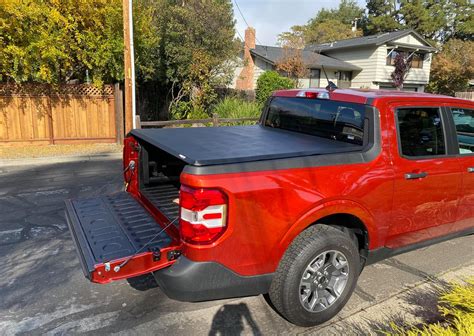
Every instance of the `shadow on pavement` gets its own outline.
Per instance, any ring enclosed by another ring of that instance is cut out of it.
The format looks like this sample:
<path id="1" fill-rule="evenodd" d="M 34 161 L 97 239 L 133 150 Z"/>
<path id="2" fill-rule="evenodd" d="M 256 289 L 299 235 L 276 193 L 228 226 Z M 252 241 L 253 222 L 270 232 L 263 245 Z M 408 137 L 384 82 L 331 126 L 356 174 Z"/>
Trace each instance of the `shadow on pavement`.
<path id="1" fill-rule="evenodd" d="M 214 316 L 209 336 L 222 335 L 241 335 L 244 331 L 245 323 L 249 326 L 253 335 L 263 335 L 252 316 L 247 304 L 243 303 L 239 304 L 227 304 L 221 307 L 217 313 Z"/>
<path id="2" fill-rule="evenodd" d="M 420 328 L 425 324 L 430 324 L 443 321 L 444 317 L 439 312 L 439 296 L 450 287 L 449 283 L 439 279 L 432 279 L 430 285 L 419 288 L 402 295 L 401 299 L 407 303 L 410 307 L 406 312 L 417 317 L 421 322 L 414 324 L 406 320 L 405 315 L 401 313 L 397 314 L 387 315 L 381 320 L 365 319 L 364 323 L 357 324 L 355 323 L 347 323 L 345 327 L 355 335 L 367 335 L 369 329 L 379 335 L 385 335 L 400 334 L 400 330 L 405 330 L 414 327 Z"/>

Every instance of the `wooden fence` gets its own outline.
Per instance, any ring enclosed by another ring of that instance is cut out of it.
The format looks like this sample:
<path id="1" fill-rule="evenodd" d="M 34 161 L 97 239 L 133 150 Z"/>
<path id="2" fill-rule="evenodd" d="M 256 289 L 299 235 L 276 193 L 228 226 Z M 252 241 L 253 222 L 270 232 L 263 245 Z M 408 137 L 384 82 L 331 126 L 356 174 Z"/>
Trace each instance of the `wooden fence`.
<path id="1" fill-rule="evenodd" d="M 465 99 L 474 100 L 474 91 L 469 91 L 467 92 L 456 92 L 455 95 L 456 97 Z"/>
<path id="2" fill-rule="evenodd" d="M 122 103 L 116 105 L 114 101 L 121 102 L 121 92 L 110 85 L 99 88 L 89 85 L 66 85 L 56 88 L 45 85 L 14 85 L 0 84 L 0 145 L 49 144 L 59 144 L 99 142 L 114 142 L 121 141 L 123 130 L 123 114 Z"/>
<path id="3" fill-rule="evenodd" d="M 252 122 L 257 122 L 260 118 L 220 118 L 215 112 L 210 119 L 194 119 L 180 120 L 158 121 L 141 121 L 139 116 L 136 117 L 136 128 L 151 127 L 165 127 L 186 125 L 201 124 L 212 124 L 213 127 L 217 127 L 221 124 L 226 123 L 236 123 L 249 121 Z"/>

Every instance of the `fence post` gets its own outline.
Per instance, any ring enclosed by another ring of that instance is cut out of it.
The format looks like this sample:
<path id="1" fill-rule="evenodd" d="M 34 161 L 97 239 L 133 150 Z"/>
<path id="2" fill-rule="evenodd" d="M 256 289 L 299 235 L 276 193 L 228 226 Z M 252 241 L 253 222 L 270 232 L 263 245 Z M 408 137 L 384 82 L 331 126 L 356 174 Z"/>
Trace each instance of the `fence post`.
<path id="1" fill-rule="evenodd" d="M 219 121 L 218 117 L 219 117 L 217 113 L 213 113 L 212 116 L 212 122 L 214 127 L 217 127 L 219 125 Z"/>
<path id="2" fill-rule="evenodd" d="M 123 144 L 124 134 L 124 120 L 123 97 L 123 92 L 120 87 L 120 83 L 115 83 L 114 86 L 114 103 L 115 115 L 116 135 L 117 143 L 122 144 Z"/>
<path id="3" fill-rule="evenodd" d="M 52 103 L 52 99 L 51 88 L 52 87 L 48 86 L 48 92 L 46 97 L 48 104 L 47 102 L 48 108 L 48 121 L 49 127 L 48 125 L 49 131 L 49 136 L 50 144 L 53 145 L 55 144 L 55 140 L 54 135 L 55 134 L 54 129 L 53 114 Z"/>
<path id="4" fill-rule="evenodd" d="M 141 129 L 141 120 L 139 115 L 136 115 L 135 119 L 136 121 L 136 129 Z"/>

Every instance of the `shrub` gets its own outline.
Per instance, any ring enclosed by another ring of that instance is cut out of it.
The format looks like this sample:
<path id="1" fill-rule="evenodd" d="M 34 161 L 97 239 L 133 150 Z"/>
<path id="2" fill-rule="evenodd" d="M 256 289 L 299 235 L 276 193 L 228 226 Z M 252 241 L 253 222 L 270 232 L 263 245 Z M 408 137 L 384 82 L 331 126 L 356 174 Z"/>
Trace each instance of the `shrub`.
<path id="1" fill-rule="evenodd" d="M 213 107 L 212 113 L 217 113 L 220 118 L 258 118 L 261 113 L 262 105 L 256 102 L 251 102 L 241 99 L 233 97 L 226 97 Z M 238 124 L 253 124 L 253 122 L 242 122 Z"/>
<path id="2" fill-rule="evenodd" d="M 423 325 L 422 327 L 414 327 L 407 330 L 392 325 L 394 331 L 386 335 L 426 336 L 437 335 L 437 336 L 474 335 L 474 277 L 470 277 L 465 284 L 452 284 L 449 290 L 443 293 L 439 299 L 440 304 L 438 307 L 444 320 L 435 323 Z"/>
<path id="3" fill-rule="evenodd" d="M 259 77 L 257 81 L 256 96 L 257 102 L 263 105 L 266 101 L 271 95 L 273 91 L 283 89 L 287 89 L 294 88 L 295 83 L 290 79 L 286 77 L 281 76 L 275 71 L 266 71 Z"/>

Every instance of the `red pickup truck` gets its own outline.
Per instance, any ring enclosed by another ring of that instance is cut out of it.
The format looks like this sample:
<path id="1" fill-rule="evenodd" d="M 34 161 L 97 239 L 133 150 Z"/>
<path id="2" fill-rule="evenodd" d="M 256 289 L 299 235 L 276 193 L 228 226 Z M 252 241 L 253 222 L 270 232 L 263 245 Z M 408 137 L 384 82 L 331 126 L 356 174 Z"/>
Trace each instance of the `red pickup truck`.
<path id="1" fill-rule="evenodd" d="M 349 299 L 364 266 L 388 257 L 444 240 L 474 233 L 474 102 L 450 97 L 395 91 L 307 89 L 276 91 L 264 108 L 258 125 L 231 127 L 133 130 L 125 140 L 123 160 L 125 191 L 114 194 L 66 202 L 68 222 L 85 275 L 92 282 L 103 283 L 152 273 L 162 291 L 171 298 L 189 302 L 264 294 L 280 314 L 295 325 L 309 326 L 321 323 L 336 315 Z"/>

